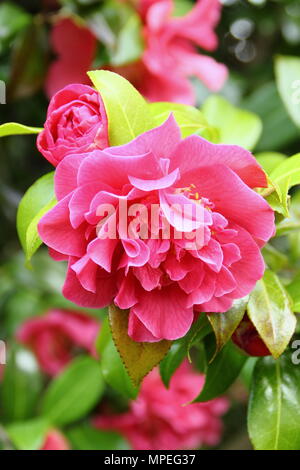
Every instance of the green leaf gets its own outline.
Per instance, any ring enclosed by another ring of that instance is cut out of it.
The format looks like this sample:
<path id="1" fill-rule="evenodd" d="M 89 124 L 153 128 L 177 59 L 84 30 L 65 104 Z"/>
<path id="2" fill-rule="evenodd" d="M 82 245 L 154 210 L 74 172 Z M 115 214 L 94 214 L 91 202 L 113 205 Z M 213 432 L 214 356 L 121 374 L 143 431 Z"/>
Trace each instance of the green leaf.
<path id="1" fill-rule="evenodd" d="M 53 183 L 54 171 L 41 177 L 27 190 L 20 203 L 17 214 L 17 229 L 20 241 L 26 256 L 26 260 L 29 261 L 42 243 L 39 237 L 37 229 L 38 223 L 42 216 L 54 206 L 57 202 L 54 195 L 54 181 Z"/>
<path id="2" fill-rule="evenodd" d="M 281 201 L 286 204 L 288 199 L 288 192 L 290 188 L 300 183 L 300 153 L 286 159 L 273 170 L 270 175 L 270 178 L 275 185 Z"/>
<path id="3" fill-rule="evenodd" d="M 172 377 L 175 372 L 185 358 L 189 355 L 189 351 L 192 346 L 195 342 L 199 343 L 205 336 L 211 332 L 211 329 L 207 321 L 206 315 L 200 315 L 198 319 L 192 326 L 187 334 L 182 338 L 176 341 L 172 344 L 170 349 L 166 356 L 160 363 L 160 374 L 164 385 L 168 388 Z"/>
<path id="4" fill-rule="evenodd" d="M 255 155 L 255 156 L 257 160 L 263 168 L 264 170 L 268 175 L 287 158 L 287 156 L 281 153 L 277 152 L 261 152 Z"/>
<path id="5" fill-rule="evenodd" d="M 299 387 L 300 379 L 300 369 L 299 365 L 294 365 L 291 356 L 291 350 L 276 360 L 271 357 L 259 358 L 255 368 L 252 382 L 248 413 L 248 427 L 250 438 L 256 450 L 299 450 L 300 446 L 300 391 Z"/>
<path id="6" fill-rule="evenodd" d="M 193 134 L 201 136 L 211 141 L 215 142 L 219 142 L 219 133 L 216 129 L 209 126 L 202 112 L 192 106 L 185 105 L 177 103 L 159 102 L 155 103 L 150 103 L 149 106 L 155 120 L 157 126 L 161 125 L 169 117 L 170 113 L 173 113 L 175 119 L 180 128 L 182 137 L 183 138 L 187 137 Z"/>
<path id="7" fill-rule="evenodd" d="M 117 67 L 129 64 L 136 61 L 141 57 L 144 50 L 144 46 L 143 27 L 140 16 L 137 12 L 135 8 L 128 3 L 110 0 L 106 2 L 100 9 L 93 9 L 87 17 L 89 28 L 93 33 L 101 44 L 100 54 L 96 57 L 96 61 L 102 58 L 103 55 L 107 56 L 106 62 Z"/>
<path id="8" fill-rule="evenodd" d="M 293 311 L 299 313 L 300 313 L 300 274 L 296 275 L 292 282 L 286 286 L 286 289 L 288 293 L 292 299 L 293 303 Z"/>
<path id="9" fill-rule="evenodd" d="M 6 431 L 9 437 L 15 446 L 19 450 L 39 450 L 42 446 L 45 440 L 45 438 L 50 426 L 46 419 L 40 418 L 36 418 L 36 419 L 28 421 L 10 424 L 10 425 L 6 427 Z"/>
<path id="10" fill-rule="evenodd" d="M 217 397 L 225 392 L 236 379 L 239 375 L 242 368 L 247 358 L 239 352 L 232 342 L 228 342 L 216 357 L 208 366 L 206 372 L 206 380 L 203 388 L 200 394 L 193 402 L 204 402 Z"/>
<path id="11" fill-rule="evenodd" d="M 155 124 L 148 105 L 142 96 L 126 79 L 115 73 L 104 70 L 92 71 L 87 73 L 96 88 L 101 94 L 105 107 L 108 118 L 109 136 L 109 141 L 111 146 L 120 145 L 124 144 L 132 140 L 139 135 L 153 128 Z"/>
<path id="12" fill-rule="evenodd" d="M 88 356 L 75 359 L 60 375 L 51 382 L 45 393 L 42 403 L 42 414 L 52 423 L 56 425 L 65 425 L 71 423 L 84 416 L 94 407 L 101 397 L 104 390 L 104 386 L 99 365 L 96 360 Z"/>
<path id="13" fill-rule="evenodd" d="M 283 269 L 288 266 L 289 262 L 289 260 L 288 256 L 283 253 L 275 248 L 269 243 L 263 247 L 262 252 L 264 259 L 266 264 L 272 271 L 277 272 Z"/>
<path id="14" fill-rule="evenodd" d="M 274 358 L 278 358 L 286 348 L 295 330 L 296 324 L 296 319 L 293 313 L 291 301 L 289 296 L 276 274 L 269 270 L 266 270 L 263 278 L 257 282 L 256 286 L 250 295 L 247 310 L 250 318 L 262 339 L 272 354 Z"/>
<path id="15" fill-rule="evenodd" d="M 217 95 L 212 95 L 203 103 L 202 111 L 209 124 L 215 127 L 219 130 L 220 138 L 220 142 L 226 144 L 234 144 L 239 145 L 249 150 L 253 149 L 258 141 L 262 131 L 262 123 L 260 118 L 255 113 L 240 109 L 234 106 L 224 98 Z"/>
<path id="16" fill-rule="evenodd" d="M 134 385 L 138 386 L 142 380 L 164 357 L 170 348 L 172 342 L 164 340 L 152 343 L 146 342 L 137 342 L 132 340 L 128 335 L 128 311 L 122 310 L 112 304 L 109 308 L 109 316 L 112 335 L 115 345 L 121 357 L 126 369 L 134 384 Z"/>
<path id="17" fill-rule="evenodd" d="M 242 106 L 259 115 L 263 123 L 263 130 L 262 135 L 256 147 L 256 151 L 269 151 L 271 148 L 273 151 L 285 148 L 291 143 L 299 139 L 299 130 L 291 120 L 281 100 L 274 82 L 269 82 L 258 88 L 245 100 L 243 101 Z"/>
<path id="18" fill-rule="evenodd" d="M 31 20 L 31 16 L 23 9 L 15 5 L 10 2 L 3 2 L 0 6 L 0 20 L 1 40 L 1 44 L 3 48 L 3 44 L 23 29 L 29 24 Z"/>
<path id="19" fill-rule="evenodd" d="M 139 16 L 135 14 L 131 14 L 123 28 L 119 31 L 119 35 L 115 50 L 110 54 L 111 64 L 115 66 L 121 66 L 137 60 L 140 58 L 143 52 L 144 46 L 142 38 L 142 26 L 141 21 Z"/>
<path id="20" fill-rule="evenodd" d="M 212 360 L 213 361 L 216 356 L 223 347 L 230 339 L 232 335 L 241 321 L 245 313 L 248 300 L 248 295 L 247 297 L 234 301 L 232 308 L 226 312 L 221 314 L 217 313 L 211 313 L 207 315 L 207 317 L 214 331 L 216 339 L 216 350 Z"/>
<path id="21" fill-rule="evenodd" d="M 77 450 L 123 450 L 127 448 L 126 444 L 124 440 L 118 433 L 106 430 L 104 431 L 99 430 L 92 427 L 87 423 L 83 423 L 71 428 L 67 430 L 66 434 L 68 439 L 71 443 L 73 448 Z"/>
<path id="22" fill-rule="evenodd" d="M 1 400 L 2 416 L 5 421 L 18 421 L 25 420 L 34 416 L 35 414 L 37 402 L 43 386 L 42 376 L 35 358 L 31 352 L 21 347 L 15 345 L 10 351 L 8 361 L 4 371 L 4 375 L 1 387 Z"/>
<path id="23" fill-rule="evenodd" d="M 102 323 L 100 334 L 97 343 L 97 347 L 100 357 L 100 366 L 103 377 L 106 383 L 119 393 L 130 399 L 136 399 L 138 392 L 138 388 L 135 388 L 127 372 L 113 341 L 109 324 L 108 317 Z"/>
<path id="24" fill-rule="evenodd" d="M 12 123 L 7 123 L 0 125 L 0 137 L 2 137 L 14 135 L 35 134 L 36 134 L 40 133 L 43 129 L 42 128 L 38 128 L 26 126 L 21 124 L 10 122 Z"/>
<path id="25" fill-rule="evenodd" d="M 298 57 L 288 56 L 277 56 L 275 60 L 275 72 L 278 89 L 282 100 L 290 116 L 296 125 L 300 128 L 300 60 Z"/>

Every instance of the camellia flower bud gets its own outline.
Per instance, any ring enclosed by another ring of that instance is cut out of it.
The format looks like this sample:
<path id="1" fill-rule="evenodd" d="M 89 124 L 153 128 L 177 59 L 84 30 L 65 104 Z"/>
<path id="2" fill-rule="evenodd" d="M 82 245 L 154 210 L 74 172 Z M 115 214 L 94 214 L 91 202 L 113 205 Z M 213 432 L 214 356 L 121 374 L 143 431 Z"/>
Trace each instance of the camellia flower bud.
<path id="1" fill-rule="evenodd" d="M 250 320 L 247 314 L 246 314 L 243 319 L 234 333 L 232 337 L 233 342 L 241 349 L 249 355 L 252 356 L 266 356 L 271 355 L 270 351 L 262 340 L 254 325 Z"/>
<path id="2" fill-rule="evenodd" d="M 100 94 L 91 87 L 86 85 L 74 84 L 64 88 L 55 95 L 52 99 L 49 106 L 44 130 L 38 135 L 37 145 L 39 150 L 49 162 L 56 166 L 63 160 L 66 155 L 77 153 L 83 153 L 97 149 L 105 149 L 108 145 L 108 126 L 106 112 Z"/>

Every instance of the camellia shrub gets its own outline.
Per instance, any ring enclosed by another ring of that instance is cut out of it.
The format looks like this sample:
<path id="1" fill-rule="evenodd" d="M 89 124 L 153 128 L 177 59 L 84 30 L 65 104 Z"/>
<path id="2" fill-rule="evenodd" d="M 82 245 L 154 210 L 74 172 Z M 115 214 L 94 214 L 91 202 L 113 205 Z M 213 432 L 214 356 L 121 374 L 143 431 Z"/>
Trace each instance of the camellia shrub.
<path id="1" fill-rule="evenodd" d="M 0 4 L 0 102 L 9 101 L 8 121 L 28 122 L 32 126 L 11 122 L 0 124 L 1 178 L 0 193 L 4 218 L 15 225 L 12 206 L 18 204 L 16 222 L 21 254 L 11 256 L 11 243 L 4 245 L 8 260 L 0 269 L 0 448 L 27 450 L 173 450 L 218 448 L 231 425 L 239 420 L 240 446 L 263 450 L 300 450 L 300 331 L 297 315 L 300 311 L 300 213 L 299 209 L 300 157 L 298 145 L 300 121 L 300 59 L 294 56 L 295 46 L 300 44 L 299 9 L 294 0 L 247 1 L 205 0 L 84 0 L 31 0 L 28 9 L 24 2 L 5 1 Z M 26 168 L 28 149 L 29 134 L 37 137 L 35 149 L 30 149 L 30 166 Z M 9 186 L 16 178 L 22 197 Z M 244 423 L 234 414 L 248 410 Z M 1 236 L 10 242 L 5 229 Z M 37 173 L 40 177 L 28 188 Z"/>
<path id="2" fill-rule="evenodd" d="M 56 263 L 68 263 L 62 293 L 75 306 L 102 312 L 102 320 L 86 319 L 80 312 L 53 309 L 41 317 L 26 321 L 17 333 L 18 340 L 33 349 L 43 370 L 52 376 L 63 371 L 47 392 L 43 404 L 48 423 L 39 448 L 58 445 L 65 449 L 69 444 L 59 434 L 58 428 L 68 423 L 68 412 L 61 416 L 54 400 L 66 378 L 85 370 L 81 379 L 95 404 L 103 387 L 99 373 L 110 387 L 137 401 L 116 417 L 106 405 L 93 419 L 93 431 L 108 429 L 122 433 L 135 449 L 177 449 L 180 444 L 187 448 L 202 444 L 216 445 L 221 427 L 219 418 L 229 407 L 228 401 L 221 397 L 243 371 L 251 388 L 248 412 L 249 437 L 256 449 L 299 449 L 299 435 L 292 426 L 299 416 L 298 384 L 300 372 L 296 364 L 298 279 L 283 274 L 282 257 L 275 247 L 283 235 L 293 235 L 299 224 L 294 218 L 293 196 L 289 195 L 290 188 L 300 183 L 300 155 L 289 157 L 271 153 L 254 155 L 250 152 L 260 137 L 261 123 L 255 114 L 236 108 L 220 96 L 210 96 L 200 110 L 187 105 L 167 102 L 148 103 L 126 79 L 111 71 L 97 70 L 88 73 L 93 85 L 68 85 L 52 97 L 43 129 L 28 128 L 15 123 L 0 126 L 1 134 L 38 133 L 37 146 L 41 153 L 54 167 L 54 171 L 41 177 L 25 194 L 19 206 L 17 218 L 18 233 L 28 265 L 43 241 Z M 278 83 L 284 98 L 286 77 L 281 64 L 292 59 L 278 58 Z M 191 403 L 172 412 L 183 424 L 180 433 L 169 421 L 172 405 Z M 67 367 L 75 344 L 94 357 L 78 358 Z M 204 424 L 194 429 L 194 418 L 198 412 Z M 19 434 L 15 424 L 8 432 L 13 439 Z M 81 416 L 81 407 L 69 412 Z M 155 422 L 160 432 L 152 433 Z M 203 373 L 194 373 L 193 364 Z"/>

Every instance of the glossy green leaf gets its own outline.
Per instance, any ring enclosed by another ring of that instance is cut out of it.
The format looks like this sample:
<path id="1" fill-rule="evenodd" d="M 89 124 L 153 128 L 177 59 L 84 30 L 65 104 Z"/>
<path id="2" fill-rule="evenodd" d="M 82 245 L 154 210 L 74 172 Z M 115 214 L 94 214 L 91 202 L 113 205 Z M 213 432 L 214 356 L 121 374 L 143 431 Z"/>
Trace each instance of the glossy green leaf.
<path id="1" fill-rule="evenodd" d="M 262 123 L 260 118 L 255 113 L 240 109 L 234 106 L 223 97 L 216 95 L 211 95 L 205 102 L 202 108 L 202 111 L 209 124 L 217 128 L 220 135 L 220 142 L 226 144 L 234 144 L 239 145 L 249 150 L 253 149 L 258 141 L 262 131 Z"/>
<path id="2" fill-rule="evenodd" d="M 208 366 L 206 372 L 206 378 L 204 386 L 201 392 L 194 402 L 204 402 L 215 398 L 224 393 L 237 378 L 247 358 L 246 356 L 241 354 L 233 344 L 231 341 L 226 344 L 213 361 Z"/>
<path id="3" fill-rule="evenodd" d="M 12 123 L 7 123 L 0 125 L 0 137 L 15 135 L 36 134 L 40 133 L 43 129 L 42 128 L 38 128 L 27 126 L 21 124 L 10 122 Z"/>
<path id="4" fill-rule="evenodd" d="M 257 160 L 263 168 L 268 175 L 287 158 L 287 156 L 281 153 L 277 152 L 261 152 L 255 155 L 255 156 Z"/>
<path id="5" fill-rule="evenodd" d="M 20 203 L 17 214 L 17 229 L 20 241 L 26 256 L 28 262 L 42 243 L 37 230 L 38 223 L 42 216 L 54 206 L 57 202 L 54 195 L 54 183 L 53 181 L 54 173 L 52 172 L 41 177 L 27 190 Z"/>
<path id="6" fill-rule="evenodd" d="M 293 313 L 291 300 L 286 290 L 282 285 L 276 274 L 269 270 L 266 270 L 263 278 L 257 282 L 256 286 L 250 295 L 247 310 L 249 317 L 256 328 L 262 339 L 274 357 L 278 358 L 286 348 L 295 330 L 296 324 L 296 319 Z"/>
<path id="7" fill-rule="evenodd" d="M 175 372 L 185 358 L 189 355 L 189 351 L 193 344 L 197 342 L 198 343 L 208 334 L 212 331 L 206 319 L 206 315 L 200 315 L 198 319 L 192 326 L 187 334 L 182 338 L 176 341 L 172 344 L 170 349 L 164 359 L 160 363 L 160 374 L 163 382 L 168 389 L 172 377 Z"/>
<path id="8" fill-rule="evenodd" d="M 71 443 L 73 448 L 76 450 L 123 450 L 128 448 L 125 441 L 118 433 L 106 430 L 104 431 L 99 430 L 92 427 L 87 423 L 83 423 L 73 427 L 67 430 L 66 434 L 68 439 Z"/>
<path id="9" fill-rule="evenodd" d="M 162 124 L 169 117 L 170 113 L 173 113 L 175 119 L 180 128 L 182 137 L 185 138 L 192 134 L 199 135 L 213 142 L 218 142 L 219 136 L 217 129 L 209 126 L 202 112 L 195 108 L 194 107 L 177 103 L 159 102 L 155 103 L 150 103 L 149 106 L 155 120 L 157 126 Z"/>
<path id="10" fill-rule="evenodd" d="M 43 398 L 41 411 L 43 415 L 52 423 L 56 425 L 65 425 L 71 423 L 84 416 L 94 407 L 101 397 L 104 390 L 104 385 L 99 364 L 96 360 L 88 356 L 77 358 L 58 376 L 52 381 L 47 389 Z"/>
<path id="11" fill-rule="evenodd" d="M 88 74 L 94 85 L 101 94 L 105 107 L 108 118 L 109 136 L 110 145 L 112 146 L 124 144 L 132 140 L 139 135 L 149 130 L 155 126 L 153 118 L 148 105 L 142 96 L 126 79 L 115 73 L 104 70 L 92 71 Z"/>
<path id="12" fill-rule="evenodd" d="M 232 308 L 226 312 L 221 314 L 219 313 L 213 313 L 206 315 L 212 327 L 215 334 L 216 340 L 216 350 L 214 355 L 212 361 L 223 347 L 230 339 L 235 330 L 241 321 L 245 313 L 248 300 L 248 297 L 247 297 L 234 301 Z"/>
<path id="13" fill-rule="evenodd" d="M 248 427 L 250 438 L 256 450 L 300 450 L 300 391 L 299 387 L 300 379 L 300 367 L 292 362 L 291 351 L 288 352 L 275 361 L 272 357 L 260 358 L 255 366 L 252 383 L 248 412 Z"/>
<path id="14" fill-rule="evenodd" d="M 290 116 L 296 125 L 300 128 L 300 61 L 299 57 L 287 56 L 277 56 L 275 60 L 275 71 L 278 90 L 285 106 Z"/>
<path id="15" fill-rule="evenodd" d="M 119 393 L 125 396 L 126 398 L 135 399 L 138 393 L 138 389 L 133 384 L 127 372 L 113 341 L 110 327 L 108 319 L 105 319 L 102 324 L 100 334 L 97 343 L 97 347 L 100 357 L 100 366 L 103 377 L 106 383 Z"/>
<path id="16" fill-rule="evenodd" d="M 164 340 L 157 342 L 150 343 L 148 342 L 137 342 L 132 340 L 128 335 L 128 311 L 122 310 L 112 304 L 109 308 L 109 317 L 113 340 L 127 371 L 133 382 L 137 386 L 141 383 L 142 379 L 162 360 L 170 348 L 172 342 Z"/>
<path id="17" fill-rule="evenodd" d="M 42 418 L 37 418 L 33 420 L 15 423 L 9 425 L 6 428 L 7 433 L 14 445 L 18 450 L 39 450 L 42 446 L 44 442 L 47 432 L 50 426 L 48 421 Z"/>
<path id="18" fill-rule="evenodd" d="M 5 421 L 18 421 L 25 420 L 34 416 L 36 412 L 37 401 L 41 392 L 43 385 L 43 380 L 38 365 L 34 356 L 30 351 L 18 346 L 14 346 L 10 351 L 7 364 L 4 370 L 4 375 L 1 387 L 1 400 L 2 416 Z"/>

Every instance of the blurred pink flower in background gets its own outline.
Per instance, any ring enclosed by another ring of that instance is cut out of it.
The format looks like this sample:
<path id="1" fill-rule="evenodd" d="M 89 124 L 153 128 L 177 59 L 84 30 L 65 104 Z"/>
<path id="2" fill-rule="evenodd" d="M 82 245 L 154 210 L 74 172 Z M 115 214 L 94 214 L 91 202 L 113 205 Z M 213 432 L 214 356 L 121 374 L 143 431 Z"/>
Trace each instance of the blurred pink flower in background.
<path id="1" fill-rule="evenodd" d="M 35 354 L 43 371 L 52 376 L 58 374 L 72 359 L 79 348 L 87 351 L 94 356 L 96 356 L 96 351 L 94 343 L 99 332 L 100 324 L 97 320 L 85 314 L 77 312 L 55 309 L 57 310 L 50 310 L 42 316 L 32 318 L 26 321 L 17 332 L 17 339 L 22 343 L 31 348 Z"/>
<path id="2" fill-rule="evenodd" d="M 229 403 L 227 399 L 222 397 L 203 403 L 188 404 L 199 394 L 204 383 L 204 376 L 193 371 L 190 365 L 186 362 L 180 366 L 172 377 L 169 389 L 166 389 L 161 380 L 158 369 L 153 370 L 143 381 L 138 398 L 130 403 L 129 411 L 123 414 L 101 414 L 93 419 L 94 426 L 100 429 L 109 429 L 118 431 L 128 439 L 133 449 L 140 450 L 173 450 L 197 448 L 204 445 L 213 446 L 217 445 L 221 439 L 222 427 L 221 416 L 229 409 Z"/>
<path id="3" fill-rule="evenodd" d="M 218 40 L 214 30 L 220 18 L 221 5 L 219 0 L 198 0 L 192 10 L 183 17 L 172 17 L 174 6 L 173 0 L 142 1 L 141 6 L 145 20 L 144 32 L 146 41 L 146 46 L 142 60 L 145 67 L 145 74 L 141 83 L 140 91 L 151 101 L 176 101 L 188 104 L 195 104 L 195 96 L 193 88 L 188 78 L 194 76 L 198 78 L 212 91 L 218 91 L 223 85 L 227 77 L 227 69 L 223 64 L 219 64 L 212 58 L 198 52 L 196 45 L 207 51 L 213 51 L 217 46 Z"/>
<path id="4" fill-rule="evenodd" d="M 82 26 L 68 18 L 65 18 L 56 22 L 52 30 L 50 40 L 53 51 L 57 54 L 57 58 L 51 65 L 49 69 L 45 85 L 46 90 L 49 97 L 53 96 L 55 93 L 70 83 L 74 83 L 91 84 L 86 73 L 90 68 L 96 51 L 96 39 L 86 27 Z"/>
<path id="5" fill-rule="evenodd" d="M 47 160 L 55 166 L 68 154 L 88 152 L 96 148 L 102 149 L 108 146 L 108 125 L 106 113 L 103 102 L 99 93 L 89 86 L 78 84 L 69 85 L 62 89 L 53 96 L 48 107 L 47 117 L 43 131 L 39 135 L 37 141 L 37 147 Z"/>
<path id="6" fill-rule="evenodd" d="M 53 429 L 48 432 L 44 442 L 40 450 L 70 450 L 70 447 L 68 442 L 62 433 L 55 429 Z"/>
<path id="7" fill-rule="evenodd" d="M 145 49 L 141 59 L 137 62 L 114 68 L 107 64 L 106 68 L 110 68 L 123 75 L 134 84 L 145 97 L 151 101 L 170 101 L 195 104 L 195 95 L 193 87 L 188 78 L 194 76 L 201 80 L 211 91 L 217 91 L 222 88 L 228 74 L 226 66 L 218 63 L 212 58 L 199 52 L 197 47 L 210 52 L 216 49 L 218 40 L 214 30 L 220 18 L 221 6 L 219 0 L 198 0 L 195 6 L 183 17 L 173 17 L 174 4 L 173 0 L 143 0 L 137 5 L 144 24 L 142 33 L 145 41 Z M 66 18 L 57 22 L 53 28 L 51 38 L 52 47 L 58 56 L 49 69 L 46 85 L 47 93 L 50 97 L 61 88 L 70 83 L 90 83 L 85 72 L 92 68 L 92 64 L 96 51 L 96 40 L 92 33 L 85 27 L 76 23 L 72 19 Z"/>

